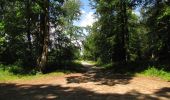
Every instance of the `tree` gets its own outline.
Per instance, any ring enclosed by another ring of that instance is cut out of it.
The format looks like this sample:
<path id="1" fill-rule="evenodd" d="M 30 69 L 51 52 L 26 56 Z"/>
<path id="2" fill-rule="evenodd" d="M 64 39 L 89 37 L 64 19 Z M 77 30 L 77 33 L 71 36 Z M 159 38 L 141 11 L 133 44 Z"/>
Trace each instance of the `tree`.
<path id="1" fill-rule="evenodd" d="M 43 11 L 40 16 L 40 22 L 41 20 L 40 25 L 40 30 L 43 37 L 42 38 L 43 41 L 42 46 L 42 53 L 41 51 L 40 55 L 37 60 L 37 66 L 40 72 L 42 72 L 45 66 L 46 66 L 48 54 L 49 38 L 49 26 L 50 28 L 49 21 L 49 0 L 45 0 L 42 2 L 42 6 L 41 6 Z"/>
<path id="2" fill-rule="evenodd" d="M 72 32 L 68 34 L 64 33 L 67 31 L 66 28 L 67 25 L 73 26 L 73 20 L 77 19 L 78 18 L 80 13 L 79 12 L 80 3 L 75 0 L 71 0 L 67 1 L 61 0 L 25 0 L 22 1 L 18 0 L 10 1 L 12 0 L 1 0 L 0 11 L 1 14 L 0 19 L 0 33 L 1 47 L 0 58 L 1 62 L 3 62 L 7 64 L 12 64 L 16 63 L 22 66 L 28 66 L 26 67 L 24 68 L 29 68 L 31 69 L 36 66 L 37 70 L 43 72 L 48 65 L 49 61 L 48 57 L 50 57 L 49 52 L 57 50 L 59 48 L 55 48 L 54 43 L 58 47 L 62 47 L 61 51 L 57 52 L 58 54 L 55 55 L 61 55 L 66 54 L 70 55 L 70 59 L 72 55 L 72 53 L 76 51 L 77 50 L 72 48 L 76 48 L 75 44 L 70 42 L 72 42 L 71 37 L 69 40 L 68 35 L 75 33 L 73 34 L 77 34 L 80 29 L 78 27 L 74 27 Z M 68 7 L 68 2 L 74 4 L 65 10 L 64 5 L 66 2 Z M 69 9 L 75 10 L 70 13 L 74 15 L 69 14 L 71 10 Z M 61 42 L 58 42 L 54 39 L 57 39 Z M 66 46 L 68 42 L 69 46 Z M 12 59 L 8 59 L 9 56 Z M 63 20 L 63 19 L 67 19 L 68 20 Z M 77 35 L 73 36 L 75 38 L 76 36 Z M 33 66 L 31 67 L 27 67 L 29 66 Z M 64 23 L 67 22 L 67 24 Z M 71 51 L 66 51 L 69 50 Z M 64 51 L 65 53 L 62 52 Z"/>
<path id="3" fill-rule="evenodd" d="M 150 48 L 149 51 L 151 52 L 150 59 L 154 61 L 158 60 L 162 60 L 169 59 L 170 56 L 169 51 L 170 50 L 169 45 L 169 27 L 170 27 L 169 24 L 170 12 L 169 1 L 163 0 L 162 1 L 158 0 L 153 0 L 153 1 L 146 4 L 143 8 L 144 9 L 146 13 L 143 14 L 143 18 L 147 19 L 146 20 L 146 24 L 148 28 L 149 26 L 149 31 L 148 35 L 150 39 L 149 46 L 150 44 Z"/>
<path id="4" fill-rule="evenodd" d="M 99 41 L 95 44 L 98 45 L 95 47 L 99 49 L 99 58 L 100 58 L 102 62 L 111 62 L 109 61 L 116 62 L 127 62 L 130 60 L 129 41 L 129 35 L 133 32 L 129 32 L 129 30 L 131 26 L 128 26 L 131 24 L 130 21 L 132 13 L 132 11 L 135 7 L 135 5 L 140 1 L 134 1 L 128 0 L 130 1 L 118 0 L 110 0 L 106 1 L 100 0 L 93 0 L 93 7 L 96 8 L 96 16 L 98 16 L 98 21 L 99 25 L 96 30 L 98 30 L 96 37 L 98 37 L 98 39 L 96 40 L 94 40 L 94 42 Z"/>

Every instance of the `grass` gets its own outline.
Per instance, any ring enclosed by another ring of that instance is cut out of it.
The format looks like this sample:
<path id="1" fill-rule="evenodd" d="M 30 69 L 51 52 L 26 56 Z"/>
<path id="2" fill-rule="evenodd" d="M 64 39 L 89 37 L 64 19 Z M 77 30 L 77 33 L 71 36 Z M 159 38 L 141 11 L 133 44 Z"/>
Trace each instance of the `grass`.
<path id="1" fill-rule="evenodd" d="M 66 73 L 70 73 L 67 71 L 63 71 L 61 70 L 46 74 L 37 73 L 33 74 L 17 74 L 12 72 L 11 69 L 16 68 L 16 66 L 11 66 L 13 65 L 9 66 L 6 66 L 1 64 L 0 67 L 0 82 L 7 82 L 19 80 L 30 80 L 43 77 L 52 76 L 60 76 L 65 74 Z"/>
<path id="2" fill-rule="evenodd" d="M 100 62 L 93 61 L 87 60 L 83 60 L 83 62 L 86 62 L 92 65 L 93 65 L 103 68 L 107 68 L 105 69 L 113 67 L 113 63 L 110 63 L 104 64 Z"/>
<path id="3" fill-rule="evenodd" d="M 83 60 L 79 62 L 86 62 L 92 65 L 97 65 L 97 62 L 88 60 Z"/>
<path id="4" fill-rule="evenodd" d="M 0 82 L 8 82 L 18 80 L 30 80 L 43 77 L 54 76 L 61 76 L 65 74 L 73 73 L 79 71 L 79 70 L 82 66 L 81 61 L 80 61 L 76 60 L 78 61 L 74 61 L 67 63 L 66 67 L 67 65 L 68 69 L 58 69 L 50 72 L 46 74 L 37 73 L 35 70 L 25 72 L 22 67 L 21 67 L 14 65 L 4 65 L 0 64 Z"/>
<path id="5" fill-rule="evenodd" d="M 113 67 L 113 63 L 110 63 L 106 64 L 99 64 L 98 66 L 102 67 L 103 68 L 108 69 Z"/>
<path id="6" fill-rule="evenodd" d="M 18 74 L 14 73 L 17 70 L 23 71 L 17 66 L 12 66 L 14 65 L 9 66 L 5 66 L 1 64 L 0 65 L 0 82 L 8 82 L 16 80 L 30 80 L 43 77 L 54 76 L 52 75 L 56 76 L 60 76 L 66 74 L 73 73 L 73 71 L 71 70 L 57 70 L 54 72 L 49 73 L 45 74 L 36 73 L 34 74 Z M 164 80 L 170 81 L 170 72 L 165 71 L 164 69 L 160 69 L 156 68 L 153 66 L 154 67 L 149 67 L 146 69 L 140 72 L 132 72 L 126 71 L 131 74 L 132 73 L 136 75 L 147 76 L 152 77 L 156 77 L 160 78 Z M 97 63 L 93 61 L 84 61 L 86 62 L 94 65 L 99 66 L 105 69 L 109 69 L 109 71 L 111 67 L 112 69 L 113 64 L 111 63 L 107 64 L 97 65 Z M 82 61 L 75 61 L 69 64 L 69 66 L 70 66 L 75 69 L 72 70 L 76 70 L 81 68 L 82 67 L 81 62 Z M 119 68 L 117 68 L 120 70 L 123 70 Z M 124 70 L 126 70 L 125 68 Z M 12 72 L 13 70 L 14 72 Z"/>
<path id="7" fill-rule="evenodd" d="M 170 72 L 168 72 L 162 69 L 161 70 L 154 67 L 149 67 L 149 68 L 145 70 L 142 72 L 138 73 L 138 75 L 148 76 L 153 77 L 157 77 L 167 81 L 170 81 Z"/>
<path id="8" fill-rule="evenodd" d="M 146 67 L 146 69 L 141 70 L 143 71 L 135 70 L 137 71 L 133 70 L 129 70 L 134 67 L 129 67 L 130 65 L 126 67 L 125 66 L 121 67 L 122 66 L 113 67 L 114 64 L 113 63 L 103 64 L 99 64 L 95 62 L 92 61 L 95 65 L 103 68 L 106 69 L 110 70 L 111 69 L 115 72 L 114 70 L 116 70 L 116 72 L 121 72 L 123 70 L 124 73 L 125 71 L 125 74 L 130 75 L 136 75 L 150 77 L 155 77 L 168 81 L 170 81 L 170 72 L 166 71 L 167 70 L 161 69 L 159 67 L 159 69 L 153 66 L 151 67 Z M 137 65 L 139 64 L 135 65 L 135 66 L 139 66 Z M 88 62 L 90 62 L 89 60 Z"/>
<path id="9" fill-rule="evenodd" d="M 43 74 L 29 75 L 16 75 L 8 71 L 4 71 L 0 70 L 0 82 L 7 82 L 19 80 L 30 80 L 44 77 L 53 76 L 60 76 L 66 74 L 63 72 L 59 72 L 61 71 L 57 72 L 58 71 L 51 73 L 47 74 Z"/>

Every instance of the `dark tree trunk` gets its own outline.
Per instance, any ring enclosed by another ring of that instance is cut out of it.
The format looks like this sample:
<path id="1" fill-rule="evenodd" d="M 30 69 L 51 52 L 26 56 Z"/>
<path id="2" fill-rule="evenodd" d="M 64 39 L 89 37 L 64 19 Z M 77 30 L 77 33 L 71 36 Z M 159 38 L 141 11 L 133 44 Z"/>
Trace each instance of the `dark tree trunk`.
<path id="1" fill-rule="evenodd" d="M 31 24 L 31 16 L 30 18 L 31 14 L 30 13 L 31 11 L 30 6 L 31 6 L 30 2 L 31 4 L 30 0 L 28 0 L 27 3 L 27 9 L 26 7 L 27 11 L 26 9 L 27 13 L 27 34 L 28 44 L 29 54 L 33 53 L 32 52 L 32 48 L 31 37 L 31 30 L 30 32 L 31 28 L 30 30 Z M 30 56 L 31 56 L 31 55 L 30 54 Z"/>
<path id="2" fill-rule="evenodd" d="M 34 66 L 35 63 L 34 62 L 32 51 L 32 47 L 31 36 L 31 24 L 32 26 L 31 21 L 31 11 L 32 13 L 31 9 L 31 5 L 32 1 L 31 0 L 27 0 L 26 3 L 26 20 L 27 18 L 26 22 L 26 26 L 27 38 L 28 44 L 27 42 L 28 47 L 26 48 L 28 48 L 27 55 L 27 59 L 29 62 L 26 61 L 25 64 L 29 66 Z"/>
<path id="3" fill-rule="evenodd" d="M 47 63 L 48 56 L 48 52 L 49 38 L 49 0 L 45 0 L 43 1 L 43 5 L 42 9 L 43 7 L 43 12 L 40 16 L 40 31 L 42 35 L 42 50 L 40 50 L 40 54 L 37 60 L 37 66 L 39 71 L 42 72 L 43 72 L 45 67 Z"/>
<path id="4" fill-rule="evenodd" d="M 129 40 L 129 36 L 128 23 L 128 19 L 127 10 L 127 6 L 126 2 L 123 3 L 123 7 L 124 21 L 124 35 L 125 39 L 124 44 L 125 48 L 124 46 L 125 50 L 124 53 L 125 51 L 125 61 L 126 63 L 129 59 L 130 58 L 128 52 Z"/>
<path id="5" fill-rule="evenodd" d="M 127 5 L 125 1 L 121 1 L 121 6 L 120 4 L 121 12 L 121 17 L 120 15 L 121 19 L 121 44 L 120 42 L 121 46 L 120 45 L 121 49 L 121 56 L 120 60 L 126 63 L 127 62 L 129 57 L 128 56 L 128 37 L 129 39 L 128 32 L 128 25 L 127 10 Z"/>

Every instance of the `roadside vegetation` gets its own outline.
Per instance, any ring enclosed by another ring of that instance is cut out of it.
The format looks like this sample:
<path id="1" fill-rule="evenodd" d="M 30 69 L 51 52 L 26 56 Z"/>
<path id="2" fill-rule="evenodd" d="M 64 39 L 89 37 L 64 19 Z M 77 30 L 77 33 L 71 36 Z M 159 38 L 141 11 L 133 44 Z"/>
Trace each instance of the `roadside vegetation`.
<path id="1" fill-rule="evenodd" d="M 2 68 L 0 68 L 0 82 L 9 82 L 21 80 L 32 80 L 38 78 L 40 78 L 48 76 L 54 76 L 52 75 L 57 76 L 63 75 L 68 72 L 64 71 L 66 72 L 58 71 L 46 74 L 36 73 L 32 74 L 34 73 L 24 74 L 16 74 L 12 72 L 10 68 L 13 66 L 9 66 L 11 67 L 5 69 L 5 70 Z"/>
<path id="2" fill-rule="evenodd" d="M 154 77 L 159 78 L 166 81 L 170 81 L 170 72 L 168 71 L 166 70 L 168 69 L 162 69 L 165 68 L 169 68 L 164 66 L 163 68 L 161 65 L 154 65 L 152 66 L 144 64 L 142 65 L 143 64 L 139 65 L 137 64 L 121 65 L 117 65 L 112 63 L 104 64 L 93 61 L 86 61 L 89 63 L 94 65 L 95 66 L 102 68 L 104 70 L 109 72 L 109 71 L 113 74 L 121 74 L 119 73 L 126 75 L 144 76 L 149 77 Z"/>
<path id="3" fill-rule="evenodd" d="M 159 69 L 154 67 L 150 67 L 142 72 L 138 73 L 138 75 L 146 76 L 153 77 L 157 77 L 164 80 L 169 81 L 170 81 L 170 72 L 167 71 L 163 69 Z"/>
<path id="4" fill-rule="evenodd" d="M 0 82 L 7 82 L 19 80 L 32 80 L 37 78 L 41 78 L 51 76 L 62 76 L 66 74 L 74 73 L 78 72 L 82 72 L 84 70 L 81 70 L 82 66 L 81 61 L 76 61 L 78 60 L 70 62 L 65 65 L 61 67 L 57 66 L 55 67 L 59 69 L 56 69 L 45 73 L 45 74 L 38 72 L 37 71 L 33 69 L 28 71 L 19 66 L 15 65 L 6 65 L 0 64 Z"/>

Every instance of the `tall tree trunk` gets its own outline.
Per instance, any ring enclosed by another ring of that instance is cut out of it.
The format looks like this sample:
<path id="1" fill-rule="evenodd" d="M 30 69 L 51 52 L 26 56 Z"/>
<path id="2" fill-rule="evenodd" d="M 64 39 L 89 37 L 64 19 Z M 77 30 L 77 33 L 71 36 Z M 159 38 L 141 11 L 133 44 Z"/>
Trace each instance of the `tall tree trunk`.
<path id="1" fill-rule="evenodd" d="M 27 9 L 26 7 L 27 11 L 26 9 L 27 13 L 27 36 L 28 42 L 28 46 L 29 52 L 28 50 L 29 54 L 28 52 L 30 58 L 32 59 L 32 49 L 31 36 L 31 28 L 30 30 L 31 24 L 31 19 L 30 15 L 31 17 L 30 11 L 31 13 L 30 5 L 31 7 L 31 1 L 29 0 L 27 0 Z M 30 60 L 30 59 L 29 58 L 29 60 Z"/>
<path id="2" fill-rule="evenodd" d="M 127 9 L 127 5 L 125 1 L 123 0 L 121 0 L 121 5 L 120 3 L 121 9 L 121 42 L 122 40 L 121 44 L 120 48 L 121 46 L 121 52 L 122 50 L 121 54 L 122 52 L 121 56 L 122 54 L 121 59 L 123 62 L 127 62 L 129 57 L 128 56 L 127 52 L 128 53 L 127 49 L 128 51 L 128 37 L 129 39 L 128 34 L 128 24 Z"/>
<path id="3" fill-rule="evenodd" d="M 40 28 L 41 30 L 40 31 L 42 34 L 42 41 L 43 39 L 42 43 L 43 41 L 42 45 L 43 43 L 42 48 L 42 50 L 37 60 L 37 66 L 39 71 L 42 72 L 43 72 L 44 69 L 47 63 L 48 52 L 49 38 L 49 0 L 43 0 L 43 5 L 42 9 L 43 7 L 43 12 L 40 16 L 41 24 L 40 22 L 41 26 L 40 24 L 41 28 Z"/>
<path id="4" fill-rule="evenodd" d="M 125 44 L 124 42 L 125 46 L 125 60 L 126 62 L 129 61 L 129 57 L 130 59 L 128 50 L 129 42 L 129 34 L 128 25 L 128 21 L 127 8 L 127 4 L 125 1 L 123 5 L 124 9 L 123 7 L 124 13 L 123 11 L 124 15 L 124 30 L 125 40 Z"/>

